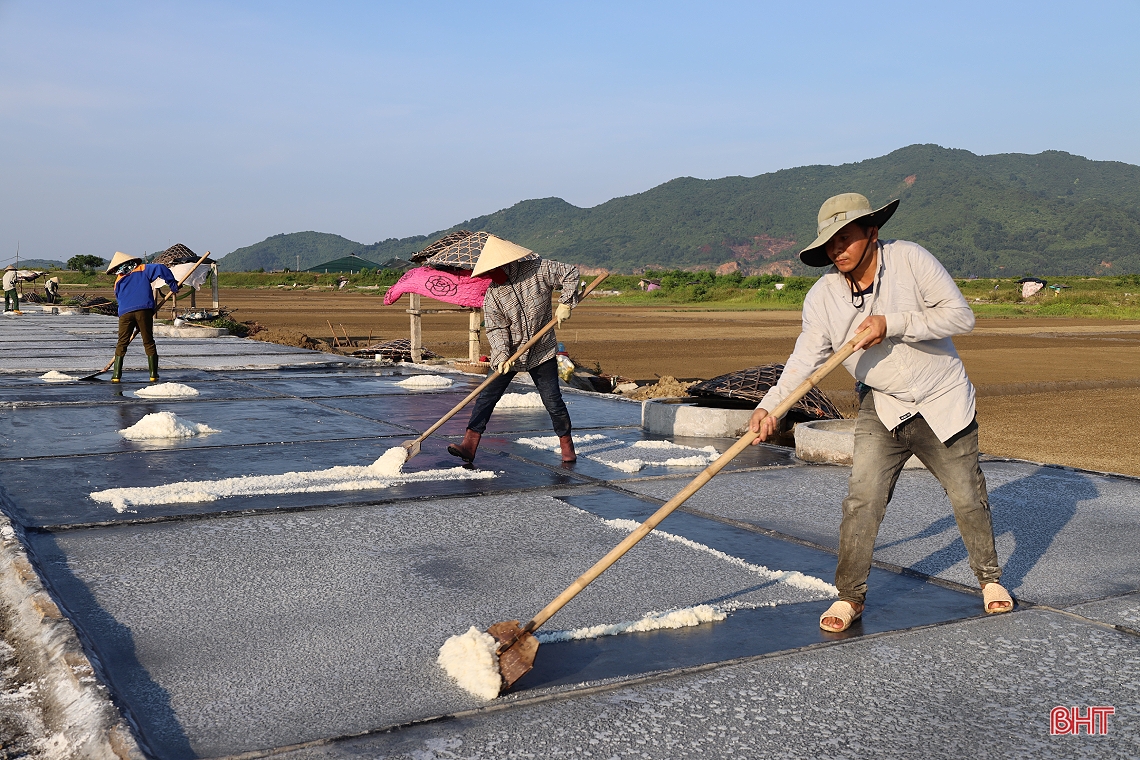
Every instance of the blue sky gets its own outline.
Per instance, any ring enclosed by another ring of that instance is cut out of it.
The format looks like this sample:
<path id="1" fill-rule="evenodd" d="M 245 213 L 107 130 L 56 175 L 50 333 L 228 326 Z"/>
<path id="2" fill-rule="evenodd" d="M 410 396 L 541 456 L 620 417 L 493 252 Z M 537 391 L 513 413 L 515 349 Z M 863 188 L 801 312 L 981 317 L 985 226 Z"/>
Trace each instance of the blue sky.
<path id="1" fill-rule="evenodd" d="M 955 3 L 581 2 L 570 3 L 0 2 L 0 263 L 12 259 L 19 240 L 21 258 L 152 251 L 176 242 L 221 254 L 281 232 L 315 229 L 366 243 L 436 230 L 529 198 L 558 196 L 583 207 L 644 190 L 678 176 L 750 176 L 798 165 L 858 161 L 918 142 L 988 153 L 1063 150 L 1091 158 L 1140 164 L 1140 44 L 1140 3 Z"/>

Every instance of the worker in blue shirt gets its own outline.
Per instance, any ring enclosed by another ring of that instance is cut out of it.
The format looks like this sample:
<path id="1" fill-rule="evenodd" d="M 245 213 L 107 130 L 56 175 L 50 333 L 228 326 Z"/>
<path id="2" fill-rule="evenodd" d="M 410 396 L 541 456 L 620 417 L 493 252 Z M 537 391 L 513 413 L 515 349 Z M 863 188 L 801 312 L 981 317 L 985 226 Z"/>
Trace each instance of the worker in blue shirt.
<path id="1" fill-rule="evenodd" d="M 164 264 L 146 264 L 139 258 L 117 251 L 111 260 L 106 272 L 116 274 L 115 293 L 118 303 L 118 341 L 115 354 L 112 382 L 120 382 L 126 349 L 136 329 L 142 339 L 147 358 L 151 382 L 158 382 L 158 356 L 153 334 L 153 321 L 156 305 L 152 282 L 162 279 L 170 286 L 172 294 L 178 292 L 178 284 L 171 270 Z"/>

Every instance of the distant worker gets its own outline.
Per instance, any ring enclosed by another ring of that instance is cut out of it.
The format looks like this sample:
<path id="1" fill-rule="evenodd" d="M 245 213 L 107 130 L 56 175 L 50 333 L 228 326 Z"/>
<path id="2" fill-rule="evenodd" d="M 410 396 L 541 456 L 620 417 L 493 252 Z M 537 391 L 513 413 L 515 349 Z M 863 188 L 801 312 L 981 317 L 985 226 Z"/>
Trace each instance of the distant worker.
<path id="1" fill-rule="evenodd" d="M 804 264 L 817 267 L 832 265 L 806 294 L 802 312 L 803 330 L 777 384 L 767 393 L 750 419 L 750 428 L 761 442 L 776 432 L 779 422 L 769 412 L 859 331 L 872 330 L 844 365 L 855 378 L 859 402 L 848 494 L 843 502 L 835 583 L 840 597 L 820 618 L 821 629 L 842 632 L 862 616 L 874 544 L 899 474 L 913 453 L 939 481 L 949 497 L 973 571 L 982 587 L 984 611 L 991 614 L 1011 611 L 1014 602 L 1002 585 L 984 474 L 980 467 L 974 390 L 950 336 L 971 332 L 975 323 L 973 313 L 949 273 L 931 253 L 913 242 L 879 239 L 879 231 L 898 207 L 898 199 L 874 211 L 865 196 L 849 192 L 828 199 L 817 214 L 817 239 L 799 254 Z"/>
<path id="2" fill-rule="evenodd" d="M 19 295 L 16 289 L 16 285 L 18 274 L 16 268 L 12 265 L 8 265 L 4 271 L 2 282 L 4 293 L 5 304 L 4 309 L 5 313 L 11 312 L 17 314 L 22 314 L 19 308 Z"/>
<path id="3" fill-rule="evenodd" d="M 476 400 L 462 443 L 449 445 L 448 452 L 470 463 L 474 458 L 482 434 L 497 403 L 518 371 L 529 372 L 559 439 L 562 462 L 569 463 L 577 461 L 571 432 L 571 421 L 560 391 L 556 357 L 557 341 L 554 330 L 545 334 L 515 362 L 507 361 L 514 353 L 552 319 L 552 292 L 559 287 L 561 294 L 555 314 L 559 324 L 569 318 L 579 282 L 579 273 L 575 266 L 541 258 L 527 249 L 491 235 L 483 248 L 471 276 L 489 274 L 493 281 L 484 298 L 484 322 L 491 351 L 491 362 L 500 374 L 482 392 Z"/>
<path id="4" fill-rule="evenodd" d="M 162 264 L 146 264 L 139 258 L 116 251 L 106 271 L 116 274 L 114 291 L 118 302 L 118 338 L 113 367 L 112 382 L 120 382 L 126 350 L 135 330 L 141 336 L 148 361 L 150 383 L 159 380 L 157 348 L 153 336 L 153 321 L 156 304 L 151 283 L 160 279 L 166 282 L 174 294 L 178 291 L 177 281 L 169 268 Z"/>
<path id="5" fill-rule="evenodd" d="M 59 292 L 60 281 L 58 277 L 51 277 L 45 281 L 44 287 L 45 291 L 45 302 L 49 304 L 56 304 L 60 301 Z"/>

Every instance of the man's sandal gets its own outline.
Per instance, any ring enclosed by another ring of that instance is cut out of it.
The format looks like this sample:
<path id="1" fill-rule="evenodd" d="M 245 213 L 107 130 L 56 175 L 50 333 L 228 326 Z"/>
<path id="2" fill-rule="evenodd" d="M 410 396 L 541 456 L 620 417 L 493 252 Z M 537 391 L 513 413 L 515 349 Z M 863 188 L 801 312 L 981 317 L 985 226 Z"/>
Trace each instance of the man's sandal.
<path id="1" fill-rule="evenodd" d="M 998 583 L 988 583 L 983 588 L 984 611 L 988 614 L 996 614 L 1005 613 L 1011 611 L 1013 607 L 1013 599 L 1005 588 Z M 997 602 L 1005 602 L 1009 606 L 1000 606 L 996 608 L 991 608 L 991 604 Z"/>
<path id="2" fill-rule="evenodd" d="M 840 600 L 835 602 L 821 615 L 820 622 L 820 628 L 826 631 L 833 632 L 841 632 L 847 630 L 853 623 L 861 618 L 862 610 L 856 612 L 853 604 L 845 600 Z M 835 618 L 841 621 L 841 627 L 830 627 L 825 625 L 823 621 L 828 618 Z"/>

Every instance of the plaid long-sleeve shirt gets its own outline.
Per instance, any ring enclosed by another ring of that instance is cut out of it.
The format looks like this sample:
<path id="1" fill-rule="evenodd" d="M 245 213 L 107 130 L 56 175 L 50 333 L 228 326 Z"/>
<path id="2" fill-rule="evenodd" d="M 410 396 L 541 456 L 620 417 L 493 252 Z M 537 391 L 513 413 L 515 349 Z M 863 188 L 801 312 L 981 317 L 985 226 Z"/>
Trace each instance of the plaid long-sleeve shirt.
<path id="1" fill-rule="evenodd" d="M 491 348 L 491 361 L 495 367 L 505 361 L 521 346 L 552 319 L 552 293 L 555 288 L 561 288 L 560 302 L 574 306 L 579 279 L 578 267 L 551 260 L 535 260 L 514 262 L 503 267 L 508 280 L 502 284 L 495 283 L 486 292 L 483 309 L 487 337 Z M 557 341 L 553 330 L 546 334 L 517 361 L 515 370 L 527 371 L 555 357 Z"/>

